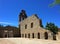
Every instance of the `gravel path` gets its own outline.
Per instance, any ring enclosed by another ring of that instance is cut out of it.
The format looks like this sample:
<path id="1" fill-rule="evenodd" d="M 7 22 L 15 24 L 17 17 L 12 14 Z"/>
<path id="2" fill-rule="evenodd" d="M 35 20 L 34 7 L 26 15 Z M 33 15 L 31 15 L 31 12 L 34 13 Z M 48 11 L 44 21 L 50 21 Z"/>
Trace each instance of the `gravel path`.
<path id="1" fill-rule="evenodd" d="M 0 44 L 60 44 L 60 40 L 55 40 L 57 41 L 52 40 L 48 40 L 36 39 L 31 39 L 25 38 L 27 39 L 23 38 L 0 38 Z"/>

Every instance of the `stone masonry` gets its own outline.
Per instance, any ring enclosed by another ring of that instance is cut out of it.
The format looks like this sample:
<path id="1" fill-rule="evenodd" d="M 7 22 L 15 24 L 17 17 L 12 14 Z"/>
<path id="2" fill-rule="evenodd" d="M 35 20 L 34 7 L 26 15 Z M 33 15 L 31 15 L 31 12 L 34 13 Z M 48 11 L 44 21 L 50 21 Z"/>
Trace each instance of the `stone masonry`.
<path id="1" fill-rule="evenodd" d="M 35 14 L 30 17 L 25 17 L 26 15 L 24 10 L 22 10 L 20 16 L 20 21 L 19 22 L 21 35 L 22 38 L 32 38 L 45 39 L 53 39 L 53 33 L 48 30 L 45 29 L 41 27 L 41 21 L 42 23 L 41 18 L 40 20 L 36 14 Z M 23 11 L 24 11 L 24 12 L 23 13 Z"/>

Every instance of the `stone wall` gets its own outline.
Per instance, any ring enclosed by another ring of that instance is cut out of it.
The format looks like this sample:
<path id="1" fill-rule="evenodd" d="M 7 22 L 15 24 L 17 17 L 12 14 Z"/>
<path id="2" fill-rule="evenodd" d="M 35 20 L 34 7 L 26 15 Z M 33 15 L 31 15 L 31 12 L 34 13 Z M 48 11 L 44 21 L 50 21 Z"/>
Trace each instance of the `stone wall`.
<path id="1" fill-rule="evenodd" d="M 56 35 L 58 40 L 60 40 L 60 33 L 59 31 L 57 35 Z"/>
<path id="2" fill-rule="evenodd" d="M 20 22 L 20 25 L 21 37 L 26 38 L 24 37 L 31 38 L 38 38 L 38 37 L 40 34 L 40 39 L 45 39 L 44 33 L 47 32 L 48 34 L 48 39 L 53 39 L 51 32 L 41 27 L 40 26 L 40 19 L 39 19 L 34 15 L 30 17 L 25 19 L 24 20 Z M 31 29 L 31 23 L 33 23 L 33 27 Z M 25 30 L 25 25 L 27 25 L 26 28 Z M 39 35 L 38 34 L 39 32 Z M 29 36 L 31 37 L 28 37 Z"/>

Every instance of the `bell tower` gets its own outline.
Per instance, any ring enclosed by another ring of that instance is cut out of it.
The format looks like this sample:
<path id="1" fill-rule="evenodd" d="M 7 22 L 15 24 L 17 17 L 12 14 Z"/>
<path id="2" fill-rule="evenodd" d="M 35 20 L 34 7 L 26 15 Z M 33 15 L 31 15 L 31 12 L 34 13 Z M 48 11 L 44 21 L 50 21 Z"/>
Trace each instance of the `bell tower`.
<path id="1" fill-rule="evenodd" d="M 27 16 L 25 10 L 21 10 L 19 17 L 19 22 L 22 21 L 27 18 Z"/>
<path id="2" fill-rule="evenodd" d="M 20 22 L 27 18 L 27 16 L 25 10 L 21 10 L 20 14 L 19 15 L 19 34 L 21 38 L 21 27 Z"/>

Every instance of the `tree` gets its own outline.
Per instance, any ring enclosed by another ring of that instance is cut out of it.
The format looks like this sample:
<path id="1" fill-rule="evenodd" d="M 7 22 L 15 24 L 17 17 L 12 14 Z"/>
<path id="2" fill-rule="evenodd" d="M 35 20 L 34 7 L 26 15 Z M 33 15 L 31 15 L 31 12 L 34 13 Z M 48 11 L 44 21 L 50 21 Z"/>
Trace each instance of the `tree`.
<path id="1" fill-rule="evenodd" d="M 0 37 L 1 39 L 3 35 L 1 34 L 3 34 L 4 26 L 0 24 Z"/>
<path id="2" fill-rule="evenodd" d="M 60 0 L 55 0 L 55 4 L 60 4 Z"/>
<path id="3" fill-rule="evenodd" d="M 51 31 L 55 34 L 59 33 L 58 32 L 58 27 L 54 25 L 56 24 L 53 23 L 47 23 L 46 25 L 46 29 Z"/>
<path id="4" fill-rule="evenodd" d="M 53 6 L 57 4 L 59 5 L 60 4 L 60 0 L 53 0 L 55 1 L 51 4 L 49 5 L 52 6 Z"/>
<path id="5" fill-rule="evenodd" d="M 41 25 L 42 28 L 45 28 L 43 27 L 45 26 Z"/>
<path id="6" fill-rule="evenodd" d="M 0 29 L 4 29 L 4 26 L 0 24 Z"/>
<path id="7" fill-rule="evenodd" d="M 4 27 L 4 26 L 0 24 L 0 27 Z"/>

